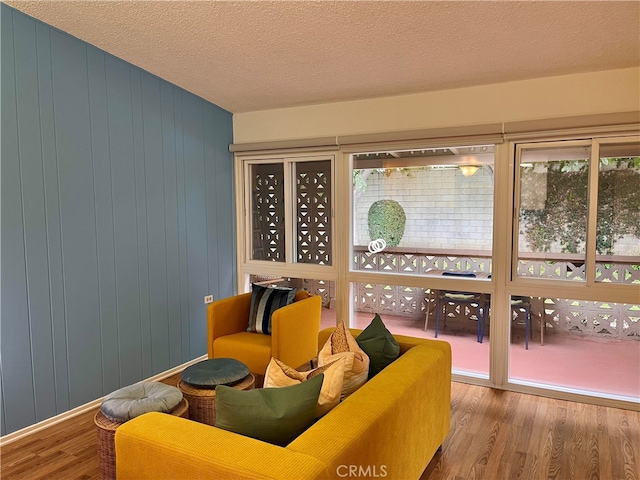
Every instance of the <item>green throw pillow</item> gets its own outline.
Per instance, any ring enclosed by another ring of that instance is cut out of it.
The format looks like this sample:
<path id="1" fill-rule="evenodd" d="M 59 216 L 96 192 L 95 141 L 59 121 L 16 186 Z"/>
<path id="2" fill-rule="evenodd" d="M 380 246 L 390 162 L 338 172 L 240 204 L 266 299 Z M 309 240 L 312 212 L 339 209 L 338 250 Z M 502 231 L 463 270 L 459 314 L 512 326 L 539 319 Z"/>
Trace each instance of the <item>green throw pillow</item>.
<path id="1" fill-rule="evenodd" d="M 325 374 L 321 374 L 311 379 L 296 385 L 277 388 L 262 388 L 243 391 L 222 385 L 216 387 L 215 407 L 216 411 L 215 426 L 220 428 L 263 441 L 284 447 L 314 423 L 316 406 Z"/>
<path id="2" fill-rule="evenodd" d="M 385 326 L 378 314 L 376 314 L 372 321 L 355 340 L 360 347 L 370 358 L 369 373 L 368 378 L 370 379 L 399 357 L 400 351 L 399 345 L 393 336 Z"/>

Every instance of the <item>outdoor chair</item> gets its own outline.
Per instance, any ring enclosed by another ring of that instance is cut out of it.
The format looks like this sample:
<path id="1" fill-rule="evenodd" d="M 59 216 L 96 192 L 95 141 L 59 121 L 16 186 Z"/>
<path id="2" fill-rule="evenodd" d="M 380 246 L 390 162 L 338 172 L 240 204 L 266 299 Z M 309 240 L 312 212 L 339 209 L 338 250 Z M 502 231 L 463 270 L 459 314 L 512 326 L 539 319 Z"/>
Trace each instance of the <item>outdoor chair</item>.
<path id="1" fill-rule="evenodd" d="M 436 304 L 436 319 L 435 336 L 437 339 L 440 323 L 440 318 L 443 310 L 445 310 L 444 326 L 446 326 L 446 305 L 468 305 L 475 306 L 476 310 L 477 326 L 477 342 L 482 343 L 483 339 L 488 303 L 487 295 L 480 293 L 440 290 L 437 295 Z M 454 276 L 475 278 L 477 274 L 469 272 L 443 272 L 442 276 Z"/>
<path id="2" fill-rule="evenodd" d="M 531 330 L 531 301 L 530 297 L 522 296 L 511 296 L 511 310 L 513 314 L 513 312 L 524 311 L 525 315 L 525 347 L 528 351 L 528 347 Z M 513 319 L 514 321 L 517 317 L 517 314 Z"/>

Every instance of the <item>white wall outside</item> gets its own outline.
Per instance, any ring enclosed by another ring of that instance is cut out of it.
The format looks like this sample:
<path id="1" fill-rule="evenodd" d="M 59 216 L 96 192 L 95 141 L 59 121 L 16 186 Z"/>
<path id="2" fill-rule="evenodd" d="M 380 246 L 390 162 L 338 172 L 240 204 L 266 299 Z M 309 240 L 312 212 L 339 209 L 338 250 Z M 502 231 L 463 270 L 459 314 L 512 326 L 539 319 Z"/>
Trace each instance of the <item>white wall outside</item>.
<path id="1" fill-rule="evenodd" d="M 367 180 L 367 186 L 356 207 L 356 215 L 361 245 L 367 245 L 370 240 L 367 223 L 367 215 L 370 207 L 376 200 L 389 199 L 397 201 L 403 208 L 407 217 L 404 235 L 398 247 L 468 249 L 473 249 L 490 251 L 492 242 L 493 202 L 493 174 L 489 167 L 484 167 L 471 177 L 464 177 L 457 168 L 441 170 L 416 170 L 411 177 L 395 170 L 388 178 L 384 174 L 372 173 Z"/>

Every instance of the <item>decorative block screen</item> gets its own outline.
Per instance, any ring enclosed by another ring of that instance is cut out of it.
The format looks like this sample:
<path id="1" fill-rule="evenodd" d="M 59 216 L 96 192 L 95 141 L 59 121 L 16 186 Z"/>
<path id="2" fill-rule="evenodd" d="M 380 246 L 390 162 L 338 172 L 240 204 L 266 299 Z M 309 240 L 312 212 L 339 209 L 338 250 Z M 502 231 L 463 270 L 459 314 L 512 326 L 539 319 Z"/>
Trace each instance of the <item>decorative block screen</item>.
<path id="1" fill-rule="evenodd" d="M 252 259 L 259 260 L 268 260 L 278 262 L 285 262 L 285 225 L 284 190 L 284 166 L 280 163 L 275 164 L 257 164 L 251 166 L 252 216 Z"/>
<path id="2" fill-rule="evenodd" d="M 296 262 L 301 263 L 308 263 L 324 265 L 331 265 L 331 245 L 332 240 L 331 217 L 332 208 L 331 199 L 331 160 L 321 161 L 297 162 L 295 166 L 296 176 L 296 207 L 297 229 L 297 243 Z"/>

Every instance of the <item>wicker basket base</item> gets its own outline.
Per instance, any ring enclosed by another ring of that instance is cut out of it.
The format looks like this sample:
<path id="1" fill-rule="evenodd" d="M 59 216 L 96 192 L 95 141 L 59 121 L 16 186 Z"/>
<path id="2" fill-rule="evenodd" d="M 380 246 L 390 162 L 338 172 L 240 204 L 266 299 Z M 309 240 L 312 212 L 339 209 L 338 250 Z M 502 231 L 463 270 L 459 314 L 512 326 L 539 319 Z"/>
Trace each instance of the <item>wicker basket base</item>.
<path id="1" fill-rule="evenodd" d="M 97 428 L 97 446 L 99 466 L 100 473 L 103 480 L 116 480 L 115 446 L 115 431 L 122 423 L 109 420 L 99 409 L 94 418 L 94 422 Z M 169 413 L 184 418 L 188 418 L 189 410 L 189 405 L 188 400 L 184 399 Z"/>
<path id="2" fill-rule="evenodd" d="M 182 392 L 184 398 L 188 400 L 189 404 L 189 419 L 210 425 L 215 425 L 215 388 L 198 388 L 180 380 L 177 385 Z M 232 387 L 241 390 L 249 390 L 255 388 L 255 377 L 251 373 Z"/>

